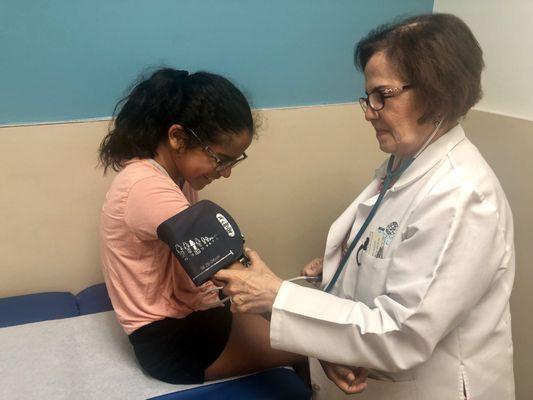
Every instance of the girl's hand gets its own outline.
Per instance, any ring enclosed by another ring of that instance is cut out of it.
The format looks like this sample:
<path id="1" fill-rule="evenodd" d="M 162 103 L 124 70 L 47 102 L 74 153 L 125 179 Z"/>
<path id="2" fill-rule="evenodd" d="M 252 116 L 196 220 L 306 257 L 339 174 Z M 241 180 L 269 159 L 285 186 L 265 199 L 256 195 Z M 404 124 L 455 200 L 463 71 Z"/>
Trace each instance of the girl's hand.
<path id="1" fill-rule="evenodd" d="M 195 311 L 204 311 L 212 308 L 221 307 L 225 305 L 219 298 L 219 292 L 223 287 L 216 286 L 212 281 L 208 281 L 198 287 L 199 291 L 199 295 L 197 300 L 194 306 Z"/>

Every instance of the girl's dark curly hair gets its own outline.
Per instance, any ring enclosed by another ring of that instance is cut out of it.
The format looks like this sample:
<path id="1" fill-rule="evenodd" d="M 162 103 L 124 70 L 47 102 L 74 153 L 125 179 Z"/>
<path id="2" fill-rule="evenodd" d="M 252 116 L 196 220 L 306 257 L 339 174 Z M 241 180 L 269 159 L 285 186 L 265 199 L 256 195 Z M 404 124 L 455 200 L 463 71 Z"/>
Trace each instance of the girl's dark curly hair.
<path id="1" fill-rule="evenodd" d="M 172 124 L 179 124 L 194 131 L 202 140 L 212 143 L 220 143 L 230 135 L 246 132 L 254 136 L 254 123 L 250 107 L 244 95 L 226 78 L 206 72 L 190 73 L 170 68 L 162 68 L 153 73 L 149 78 L 140 80 L 126 97 L 119 101 L 115 108 L 114 114 L 116 117 L 113 126 L 100 144 L 99 159 L 105 173 L 109 167 L 116 171 L 121 169 L 125 162 L 133 158 L 153 158 L 158 144 L 167 138 L 168 130 Z M 186 146 L 190 148 L 197 146 L 198 142 L 189 136 L 186 141 Z"/>

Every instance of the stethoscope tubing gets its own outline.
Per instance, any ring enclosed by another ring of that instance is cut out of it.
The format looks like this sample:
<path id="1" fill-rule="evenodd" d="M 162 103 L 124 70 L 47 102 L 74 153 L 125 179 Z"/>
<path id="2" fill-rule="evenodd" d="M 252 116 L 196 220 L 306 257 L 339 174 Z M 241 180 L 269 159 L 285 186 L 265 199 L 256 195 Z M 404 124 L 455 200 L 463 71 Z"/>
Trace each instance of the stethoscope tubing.
<path id="1" fill-rule="evenodd" d="M 394 157 L 392 154 L 388 160 L 386 177 L 379 195 L 370 212 L 345 253 L 342 258 L 334 275 L 324 290 L 326 292 L 330 292 L 337 281 L 345 266 L 352 252 L 361 238 L 370 223 L 374 217 L 385 195 L 385 194 L 393 180 L 396 179 L 411 165 L 415 158 L 413 156 L 400 166 L 396 171 L 392 172 L 392 167 L 394 163 Z"/>
<path id="2" fill-rule="evenodd" d="M 329 293 L 334 286 L 343 270 L 352 252 L 361 238 L 370 223 L 374 217 L 389 187 L 394 180 L 399 178 L 401 174 L 405 171 L 431 142 L 438 131 L 443 121 L 441 120 L 435 124 L 435 128 L 423 145 L 416 154 L 400 165 L 396 171 L 392 171 L 395 159 L 394 154 L 390 156 L 387 166 L 386 176 L 378 197 L 371 210 L 346 252 L 342 257 L 338 267 L 329 283 L 325 287 L 324 291 Z"/>

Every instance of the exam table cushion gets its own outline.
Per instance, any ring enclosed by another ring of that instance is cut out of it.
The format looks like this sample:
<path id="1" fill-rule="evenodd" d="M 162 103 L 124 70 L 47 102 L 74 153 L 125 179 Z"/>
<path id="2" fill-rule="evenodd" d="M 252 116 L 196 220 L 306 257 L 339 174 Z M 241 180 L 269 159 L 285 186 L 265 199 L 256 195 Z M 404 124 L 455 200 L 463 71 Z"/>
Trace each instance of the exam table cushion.
<path id="1" fill-rule="evenodd" d="M 10 297 L 4 298 L 0 298 L 0 328 L 35 322 L 73 317 L 79 315 L 76 299 L 71 293 L 63 292 L 51 292 L 47 293 L 41 293 Z"/>
<path id="2" fill-rule="evenodd" d="M 76 299 L 80 315 L 84 315 L 107 311 L 111 311 L 113 308 L 104 283 L 101 283 L 88 287 L 76 295 Z"/>
<path id="3" fill-rule="evenodd" d="M 125 345 L 120 350 L 120 345 L 128 342 L 121 337 L 121 330 L 113 315 L 108 313 L 112 308 L 104 283 L 90 286 L 75 296 L 66 292 L 41 293 L 4 298 L 0 298 L 0 328 L 45 321 L 63 319 L 91 314 L 96 314 L 78 319 L 61 321 L 61 326 L 28 325 L 25 332 L 16 332 L 22 341 L 30 338 L 33 333 L 45 343 L 49 340 L 51 349 L 41 351 L 54 350 L 54 358 L 59 364 L 54 367 L 45 368 L 43 385 L 49 380 L 47 374 L 64 369 L 68 372 L 64 379 L 75 376 L 74 364 L 80 369 L 84 362 L 91 368 L 85 374 L 79 370 L 78 384 L 85 379 L 89 384 L 91 376 L 103 383 L 94 367 L 97 361 L 108 353 L 115 363 L 113 370 L 106 369 L 102 373 L 109 378 L 114 373 L 119 374 L 113 382 L 125 377 L 130 383 L 132 393 L 137 389 L 137 398 L 151 397 L 158 400 L 234 399 L 281 400 L 302 400 L 311 398 L 311 392 L 292 370 L 283 368 L 272 369 L 244 377 L 192 387 L 171 385 L 156 381 L 144 375 L 136 365 L 130 347 Z M 65 351 L 66 359 L 59 363 L 61 343 L 76 343 L 79 348 L 84 343 L 92 350 L 87 352 L 91 357 L 83 357 L 84 352 L 77 348 L 80 353 L 75 362 Z M 88 389 L 91 385 L 85 385 L 87 390 L 77 393 L 78 398 L 91 398 L 99 389 L 93 386 L 92 391 Z M 67 337 L 61 338 L 58 332 L 77 337 L 69 342 Z M 20 395 L 24 398 L 23 388 L 13 381 Z M 108 398 L 114 398 L 112 388 L 108 387 Z M 97 352 L 97 346 L 112 346 L 108 348 Z M 113 352 L 125 358 L 123 363 Z M 25 379 L 25 377 L 16 375 L 14 380 Z M 167 393 L 153 397 L 156 392 Z M 29 361 L 28 368 L 36 363 Z M 89 338 L 81 338 L 90 333 Z M 61 378 L 53 386 L 60 383 Z M 4 333 L 10 333 L 9 328 Z M 7 348 L 13 348 L 6 343 Z M 131 374 L 132 381 L 127 374 Z M 72 330 L 77 326 L 77 331 Z M 39 375 L 34 380 L 38 381 Z"/>
<path id="4" fill-rule="evenodd" d="M 203 400 L 207 399 L 226 400 L 244 399 L 263 400 L 307 400 L 311 398 L 311 392 L 292 370 L 284 368 L 275 368 L 252 375 L 229 381 L 205 385 L 192 389 L 167 394 L 150 399 L 153 400 Z"/>
<path id="5" fill-rule="evenodd" d="M 75 296 L 67 292 L 51 292 L 31 294 L 4 298 L 0 298 L 0 328 L 48 320 L 67 318 L 112 310 L 112 306 L 104 283 L 100 283 L 86 288 Z"/>

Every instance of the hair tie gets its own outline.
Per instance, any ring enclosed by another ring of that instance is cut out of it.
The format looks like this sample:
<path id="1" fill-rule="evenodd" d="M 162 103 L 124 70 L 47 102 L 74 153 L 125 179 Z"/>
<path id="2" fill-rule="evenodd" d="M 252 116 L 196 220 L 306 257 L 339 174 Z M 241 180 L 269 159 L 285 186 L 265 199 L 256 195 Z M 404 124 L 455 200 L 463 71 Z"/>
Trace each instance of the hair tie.
<path id="1" fill-rule="evenodd" d="M 178 70 L 176 71 L 177 73 L 177 77 L 180 78 L 184 79 L 185 78 L 189 76 L 189 72 L 186 70 Z"/>

